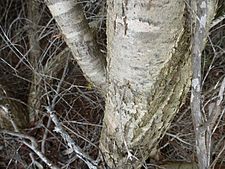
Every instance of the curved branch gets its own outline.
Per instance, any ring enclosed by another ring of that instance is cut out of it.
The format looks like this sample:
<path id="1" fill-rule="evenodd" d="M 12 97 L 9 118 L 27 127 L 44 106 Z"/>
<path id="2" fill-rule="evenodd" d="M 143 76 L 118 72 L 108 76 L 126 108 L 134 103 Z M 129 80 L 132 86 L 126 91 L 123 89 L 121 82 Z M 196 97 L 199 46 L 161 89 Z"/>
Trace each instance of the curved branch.
<path id="1" fill-rule="evenodd" d="M 98 48 L 95 40 L 88 25 L 88 23 L 84 16 L 81 5 L 77 1 L 71 0 L 46 0 L 47 5 L 65 37 L 65 40 L 72 52 L 74 57 L 79 65 L 83 72 L 85 77 L 97 87 L 103 89 L 105 88 L 106 80 L 105 71 L 106 63 L 105 59 L 103 55 Z"/>

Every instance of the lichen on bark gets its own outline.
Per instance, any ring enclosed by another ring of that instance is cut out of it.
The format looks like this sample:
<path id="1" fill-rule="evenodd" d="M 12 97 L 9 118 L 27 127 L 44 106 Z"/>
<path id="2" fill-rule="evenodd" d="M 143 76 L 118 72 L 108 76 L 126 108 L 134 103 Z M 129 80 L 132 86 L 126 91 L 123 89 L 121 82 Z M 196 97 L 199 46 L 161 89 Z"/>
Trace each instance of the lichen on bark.
<path id="1" fill-rule="evenodd" d="M 101 137 L 101 148 L 105 153 L 107 161 L 111 167 L 120 168 L 136 168 L 140 167 L 143 160 L 147 159 L 155 148 L 169 126 L 174 116 L 183 102 L 189 88 L 191 75 L 190 54 L 190 28 L 186 19 L 183 15 L 187 13 L 184 2 L 155 1 L 151 1 L 151 6 L 148 8 L 140 2 L 133 1 L 121 2 L 109 1 L 107 36 L 108 35 L 108 58 L 107 68 L 109 85 L 106 100 L 106 107 L 104 121 L 104 125 Z M 155 15 L 160 11 L 164 10 L 163 14 L 159 16 Z M 142 24 L 139 23 L 140 28 L 135 24 L 138 19 Z"/>

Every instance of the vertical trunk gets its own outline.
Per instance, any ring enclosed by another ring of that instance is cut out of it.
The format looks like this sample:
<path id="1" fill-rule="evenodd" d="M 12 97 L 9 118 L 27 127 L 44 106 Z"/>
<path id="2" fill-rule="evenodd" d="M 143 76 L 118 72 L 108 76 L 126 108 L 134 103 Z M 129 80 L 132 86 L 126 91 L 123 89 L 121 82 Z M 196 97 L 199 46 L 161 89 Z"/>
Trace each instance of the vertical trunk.
<path id="1" fill-rule="evenodd" d="M 206 124 L 213 118 L 207 117 L 202 111 L 201 103 L 202 104 L 201 96 L 202 98 L 201 89 L 202 91 L 201 70 L 201 54 L 204 48 L 205 44 L 205 40 L 207 36 L 209 27 L 214 16 L 217 4 L 216 0 L 210 2 L 206 0 L 199 0 L 190 5 L 196 8 L 196 12 L 194 17 L 195 21 L 195 26 L 193 38 L 192 43 L 192 73 L 193 71 L 192 80 L 191 106 L 191 108 L 196 140 L 196 152 L 198 160 L 198 165 L 200 169 L 206 169 L 210 168 L 211 152 L 211 144 L 212 128 L 209 126 L 214 124 L 212 123 Z M 216 114 L 212 115 L 215 119 Z M 219 106 L 219 104 L 216 105 Z"/>
<path id="2" fill-rule="evenodd" d="M 100 143 L 101 149 L 105 154 L 107 163 L 113 168 L 137 168 L 141 166 L 142 161 L 149 157 L 149 154 L 153 151 L 169 126 L 173 117 L 183 102 L 190 86 L 191 72 L 190 41 L 191 34 L 190 30 L 191 26 L 189 14 L 186 6 L 185 1 L 169 0 L 154 0 L 148 1 L 124 0 L 118 1 L 112 0 L 108 0 L 107 47 L 107 68 L 106 72 L 104 58 L 97 48 L 97 46 L 90 31 L 79 4 L 76 0 L 46 0 L 48 7 L 55 18 L 65 36 L 65 39 L 74 56 L 87 78 L 97 86 L 107 89 L 105 113 L 103 128 Z"/>
<path id="3" fill-rule="evenodd" d="M 38 34 L 38 23 L 40 18 L 39 11 L 39 7 L 38 9 L 39 4 L 38 2 L 31 0 L 29 0 L 27 3 L 28 14 L 28 18 L 30 21 L 30 28 L 28 31 L 29 44 L 30 44 L 29 60 L 32 67 L 32 83 L 30 89 L 28 100 L 29 110 L 29 115 L 30 121 L 34 121 L 35 118 L 38 114 L 38 112 L 41 106 L 41 99 L 42 91 L 40 86 L 41 78 L 39 74 L 38 76 L 39 65 L 40 67 L 39 62 L 41 53 L 41 49 L 39 45 Z"/>
<path id="4" fill-rule="evenodd" d="M 46 83 L 52 84 L 52 80 L 51 77 L 56 77 L 58 72 L 64 67 L 66 62 L 67 62 L 68 57 L 71 56 L 71 55 L 68 48 L 65 49 L 61 52 L 59 54 L 50 56 L 44 65 L 43 65 L 42 61 L 44 56 L 42 56 L 41 49 L 40 44 L 39 46 L 38 31 L 38 25 L 40 18 L 39 6 L 39 2 L 31 0 L 27 2 L 28 15 L 28 19 L 31 21 L 30 28 L 28 31 L 28 35 L 30 47 L 29 58 L 30 63 L 32 67 L 32 71 L 33 71 L 31 83 L 28 100 L 29 110 L 29 115 L 30 121 L 34 121 L 37 120 L 38 113 L 40 112 L 41 108 L 41 104 L 43 99 L 41 99 L 45 92 L 44 90 L 43 81 Z M 45 78 L 48 77 L 50 78 Z"/>
<path id="5" fill-rule="evenodd" d="M 184 1 L 176 1 L 160 0 L 145 1 L 125 0 L 121 1 L 108 0 L 108 20 L 107 27 L 108 45 L 107 68 L 109 84 L 106 101 L 106 106 L 104 122 L 104 126 L 101 137 L 101 148 L 105 153 L 107 161 L 111 167 L 120 168 L 136 168 L 140 167 L 142 161 L 149 157 L 149 155 L 156 147 L 159 140 L 165 132 L 178 109 L 181 105 L 189 88 L 191 74 L 190 67 L 190 54 L 189 50 L 190 44 L 189 24 L 187 22 L 187 12 Z"/>

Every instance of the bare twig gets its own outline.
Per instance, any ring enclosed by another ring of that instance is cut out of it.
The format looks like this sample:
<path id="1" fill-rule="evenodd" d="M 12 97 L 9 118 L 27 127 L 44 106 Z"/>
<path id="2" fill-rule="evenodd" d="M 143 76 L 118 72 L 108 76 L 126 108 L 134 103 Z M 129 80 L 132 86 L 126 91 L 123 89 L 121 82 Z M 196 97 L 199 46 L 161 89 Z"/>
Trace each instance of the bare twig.
<path id="1" fill-rule="evenodd" d="M 225 150 L 225 144 L 223 144 L 223 146 L 221 150 L 217 156 L 212 163 L 210 167 L 210 168 L 214 168 L 217 162 L 222 154 Z"/>
<path id="2" fill-rule="evenodd" d="M 64 130 L 62 125 L 59 121 L 56 115 L 54 108 L 57 102 L 57 100 L 60 96 L 60 89 L 64 80 L 66 73 L 67 66 L 68 64 L 68 60 L 64 69 L 64 70 L 63 74 L 57 86 L 57 88 L 55 92 L 55 95 L 51 101 L 47 94 L 47 101 L 48 99 L 49 106 L 46 107 L 47 113 L 49 113 L 51 119 L 55 125 L 55 132 L 59 133 L 69 147 L 71 149 L 75 152 L 78 158 L 85 162 L 90 169 L 97 169 L 97 162 L 93 160 L 93 159 L 83 152 L 81 148 L 80 147 L 76 145 L 75 141 L 71 138 L 69 134 Z"/>
<path id="3" fill-rule="evenodd" d="M 63 128 L 56 115 L 54 110 L 49 106 L 47 107 L 46 108 L 47 112 L 49 113 L 52 120 L 55 125 L 55 132 L 60 133 L 61 137 L 66 141 L 69 148 L 73 149 L 73 150 L 76 154 L 78 158 L 79 158 L 87 164 L 90 169 L 97 169 L 97 163 L 90 157 L 83 152 L 81 148 L 77 146 L 75 142 L 70 136 Z"/>
<path id="4" fill-rule="evenodd" d="M 51 123 L 51 119 L 49 117 L 48 119 L 47 126 L 46 126 L 42 139 L 43 137 L 41 144 L 41 151 L 44 155 L 45 153 L 45 143 L 48 133 L 48 129 Z"/>
<path id="5" fill-rule="evenodd" d="M 225 14 L 219 17 L 214 20 L 213 21 L 211 25 L 211 28 L 222 22 L 225 18 Z"/>
<path id="6" fill-rule="evenodd" d="M 191 144 L 187 142 L 182 139 L 177 135 L 172 134 L 167 132 L 166 135 L 167 135 L 174 138 L 183 143 L 187 145 L 192 146 Z"/>
<path id="7" fill-rule="evenodd" d="M 31 165 L 35 165 L 38 169 L 43 169 L 43 167 L 39 162 L 34 159 L 33 154 L 34 153 L 29 153 L 29 155 L 32 161 Z"/>
<path id="8" fill-rule="evenodd" d="M 223 98 L 225 87 L 225 78 L 224 78 L 221 84 L 218 96 L 217 97 L 217 101 L 214 102 L 209 104 L 209 116 L 207 121 L 205 125 L 210 127 L 210 130 L 213 130 L 213 134 L 215 130 L 215 126 L 216 122 L 221 115 L 221 105 Z"/>
<path id="9" fill-rule="evenodd" d="M 44 154 L 39 151 L 37 147 L 38 147 L 36 142 L 34 138 L 26 135 L 24 134 L 19 133 L 6 130 L 0 130 L 0 133 L 2 133 L 17 137 L 21 139 L 22 143 L 26 145 L 28 147 L 33 151 L 34 151 L 36 155 L 38 155 L 39 158 L 47 165 L 52 169 L 59 169 L 59 167 L 52 163 Z M 26 140 L 26 139 L 30 141 L 32 143 L 28 143 Z"/>

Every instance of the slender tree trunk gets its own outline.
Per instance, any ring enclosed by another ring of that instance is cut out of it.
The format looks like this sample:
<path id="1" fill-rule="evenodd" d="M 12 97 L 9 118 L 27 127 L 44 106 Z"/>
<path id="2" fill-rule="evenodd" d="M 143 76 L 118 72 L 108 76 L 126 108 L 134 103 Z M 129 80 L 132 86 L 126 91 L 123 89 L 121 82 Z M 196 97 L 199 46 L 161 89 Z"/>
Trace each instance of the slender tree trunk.
<path id="1" fill-rule="evenodd" d="M 207 118 L 202 111 L 202 96 L 201 90 L 202 92 L 201 69 L 201 54 L 204 48 L 206 39 L 208 35 L 208 31 L 210 27 L 212 18 L 214 17 L 215 11 L 217 4 L 216 0 L 210 3 L 206 0 L 199 0 L 194 3 L 190 4 L 190 6 L 195 6 L 196 12 L 193 16 L 195 20 L 195 26 L 193 38 L 192 43 L 192 73 L 193 71 L 192 80 L 191 107 L 194 127 L 195 131 L 196 143 L 196 152 L 198 160 L 198 167 L 201 169 L 210 169 L 211 159 L 212 129 L 211 125 L 214 125 L 211 120 L 215 118 L 216 120 L 218 112 L 216 114 L 214 109 L 212 118 L 210 113 Z M 221 104 L 217 104 L 218 107 Z"/>
<path id="2" fill-rule="evenodd" d="M 46 91 L 45 92 L 43 82 L 48 83 L 50 86 L 52 83 L 52 77 L 56 77 L 58 72 L 63 69 L 67 60 L 71 54 L 68 47 L 61 52 L 59 54 L 50 56 L 44 65 L 43 65 L 42 61 L 44 56 L 42 56 L 41 49 L 40 44 L 39 46 L 38 31 L 38 25 L 40 18 L 40 13 L 39 2 L 33 0 L 29 0 L 27 3 L 28 14 L 28 18 L 30 21 L 30 27 L 28 31 L 28 35 L 30 47 L 29 57 L 29 61 L 31 65 L 32 75 L 31 83 L 28 100 L 29 110 L 29 115 L 30 121 L 34 121 L 37 120 L 39 113 L 41 110 L 41 105 L 43 101 L 42 97 Z"/>
<path id="3" fill-rule="evenodd" d="M 28 12 L 27 16 L 30 21 L 30 27 L 28 31 L 28 36 L 30 48 L 29 57 L 29 61 L 32 67 L 31 66 L 32 74 L 32 78 L 29 95 L 28 98 L 29 111 L 29 115 L 30 121 L 34 121 L 37 116 L 41 106 L 41 99 L 42 91 L 40 85 L 41 81 L 41 77 L 38 74 L 40 66 L 41 50 L 40 45 L 39 47 L 38 32 L 38 23 L 40 19 L 39 10 L 39 4 L 37 1 L 29 0 L 27 3 L 27 8 Z"/>

